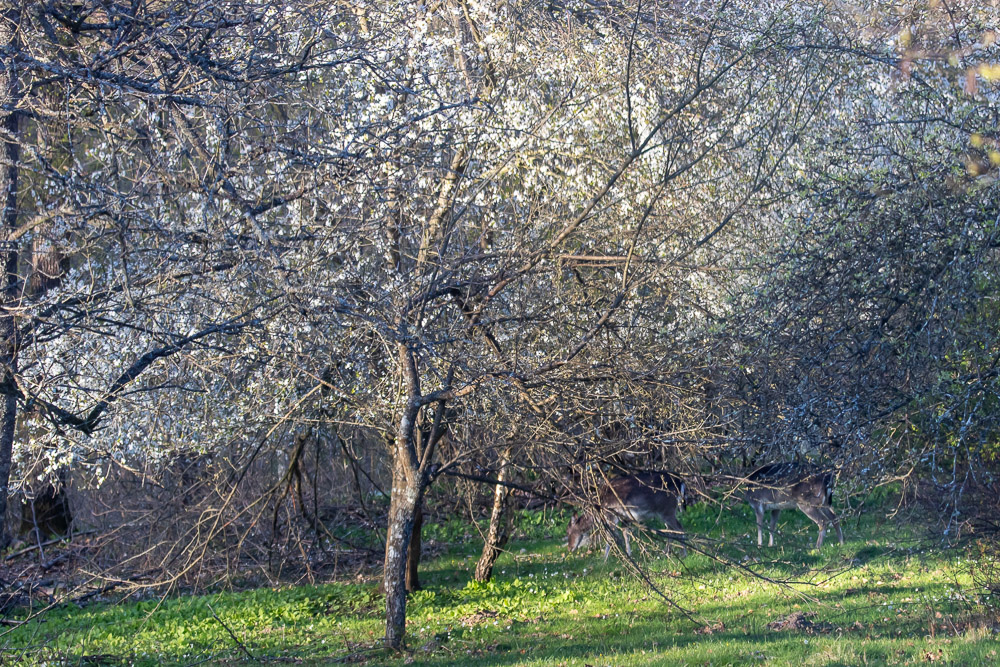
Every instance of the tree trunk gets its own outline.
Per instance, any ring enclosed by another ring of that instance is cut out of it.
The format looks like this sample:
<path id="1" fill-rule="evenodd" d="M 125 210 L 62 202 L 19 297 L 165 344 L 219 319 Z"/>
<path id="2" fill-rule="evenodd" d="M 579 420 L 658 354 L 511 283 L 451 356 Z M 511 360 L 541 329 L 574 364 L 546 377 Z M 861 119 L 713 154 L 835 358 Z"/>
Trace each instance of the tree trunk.
<path id="1" fill-rule="evenodd" d="M 6 67 L 0 69 L 0 105 L 9 110 L 0 120 L 7 138 L 3 142 L 4 165 L 0 166 L 0 197 L 3 205 L 0 256 L 5 276 L 0 313 L 0 385 L 5 389 L 0 401 L 0 547 L 8 545 L 10 538 L 6 518 L 13 445 L 17 413 L 16 395 L 17 351 L 15 312 L 20 291 L 17 270 L 18 259 L 17 242 L 11 239 L 18 223 L 17 197 L 20 149 L 18 141 L 19 127 L 18 107 L 22 96 L 14 58 L 8 57 Z M 21 17 L 18 5 L 12 2 L 0 18 L 0 45 L 11 55 L 19 50 Z"/>
<path id="2" fill-rule="evenodd" d="M 397 456 L 394 466 L 393 484 L 390 499 L 383 582 L 383 588 L 386 598 L 386 633 L 383 644 L 388 648 L 397 649 L 401 647 L 405 631 L 406 603 L 407 557 L 409 544 L 412 537 L 418 509 L 421 503 L 423 490 L 418 476 L 414 475 L 412 483 L 403 469 L 404 464 Z"/>
<path id="3" fill-rule="evenodd" d="M 418 569 L 421 556 L 422 544 L 422 527 L 423 521 L 422 498 L 416 508 L 414 523 L 408 550 L 407 560 L 406 583 L 406 591 L 409 592 L 420 590 L 421 586 L 419 582 Z"/>
<path id="4" fill-rule="evenodd" d="M 388 648 L 400 649 L 405 633 L 408 553 L 424 492 L 430 480 L 430 467 L 436 447 L 445 431 L 444 415 L 445 399 L 426 400 L 421 398 L 419 376 L 413 351 L 404 344 L 399 342 L 400 360 L 408 399 L 401 407 L 393 451 L 393 482 L 390 500 L 383 579 L 383 588 L 386 598 L 386 633 L 383 644 Z M 423 420 L 422 409 L 431 402 L 437 402 L 432 423 L 428 429 Z M 448 372 L 445 386 L 449 388 L 454 375 L 454 365 Z"/>
<path id="5" fill-rule="evenodd" d="M 490 580 L 495 563 L 507 541 L 510 533 L 510 516 L 507 508 L 510 495 L 510 488 L 503 483 L 508 481 L 510 467 L 509 462 L 510 451 L 508 450 L 501 456 L 501 463 L 497 478 L 499 483 L 495 485 L 493 504 L 490 521 L 482 553 L 476 567 L 474 577 L 476 581 L 485 582 Z"/>

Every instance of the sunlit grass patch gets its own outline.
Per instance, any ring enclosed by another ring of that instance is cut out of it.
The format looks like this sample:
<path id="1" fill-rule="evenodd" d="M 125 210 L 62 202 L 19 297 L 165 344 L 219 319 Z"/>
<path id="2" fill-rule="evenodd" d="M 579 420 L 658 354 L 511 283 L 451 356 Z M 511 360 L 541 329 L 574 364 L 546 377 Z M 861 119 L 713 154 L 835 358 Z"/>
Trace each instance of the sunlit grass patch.
<path id="1" fill-rule="evenodd" d="M 2 640 L 5 660 L 29 664 L 87 659 L 93 664 L 240 664 L 262 659 L 286 659 L 321 665 L 337 659 L 369 664 L 500 665 L 798 664 L 803 665 L 901 664 L 931 662 L 984 664 L 996 661 L 996 634 L 969 581 L 970 564 L 957 552 L 945 552 L 919 540 L 920 530 L 890 522 L 875 507 L 845 522 L 846 543 L 812 550 L 816 527 L 794 511 L 782 516 L 780 547 L 757 549 L 754 523 L 748 512 L 699 506 L 681 518 L 698 547 L 718 557 L 693 553 L 683 560 L 664 556 L 661 544 L 653 542 L 640 557 L 654 586 L 685 611 L 672 607 L 619 560 L 602 561 L 599 550 L 569 555 L 562 546 L 565 512 L 529 513 L 524 529 L 497 563 L 494 581 L 484 584 L 471 581 L 479 544 L 458 521 L 428 530 L 429 538 L 440 541 L 439 557 L 423 564 L 424 589 L 409 596 L 408 651 L 397 655 L 381 650 L 382 600 L 372 585 L 337 583 L 75 607 L 63 606 L 6 633 Z M 744 567 L 765 577 L 789 583 L 777 584 L 753 577 Z"/>

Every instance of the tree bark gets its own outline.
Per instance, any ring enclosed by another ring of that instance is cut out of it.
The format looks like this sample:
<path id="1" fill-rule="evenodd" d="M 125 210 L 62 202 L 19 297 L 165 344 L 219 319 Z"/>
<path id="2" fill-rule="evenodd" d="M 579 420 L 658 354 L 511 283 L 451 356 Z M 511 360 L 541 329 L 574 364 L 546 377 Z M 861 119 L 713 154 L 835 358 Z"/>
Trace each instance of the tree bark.
<path id="1" fill-rule="evenodd" d="M 386 600 L 386 633 L 383 644 L 388 648 L 395 649 L 401 648 L 405 633 L 407 561 L 408 557 L 408 547 L 412 537 L 418 508 L 421 502 L 423 489 L 418 476 L 408 477 L 404 468 L 405 464 L 398 455 L 394 464 L 393 484 L 391 493 L 386 545 L 383 584 Z"/>
<path id="2" fill-rule="evenodd" d="M 422 528 L 423 522 L 422 497 L 416 508 L 415 513 L 414 525 L 410 539 L 407 560 L 406 583 L 406 592 L 412 592 L 421 589 L 419 578 L 418 571 L 422 548 Z"/>
<path id="3" fill-rule="evenodd" d="M 0 17 L 0 45 L 8 54 L 5 65 L 0 70 L 0 107 L 3 111 L 0 121 L 4 129 L 3 151 L 3 163 L 0 167 L 0 195 L 3 203 L 2 224 L 0 255 L 5 275 L 3 292 L 0 301 L 0 383 L 16 389 L 17 357 L 17 346 L 15 314 L 20 292 L 17 271 L 18 260 L 17 243 L 12 237 L 18 223 L 17 195 L 19 175 L 20 146 L 18 141 L 19 121 L 17 108 L 22 98 L 22 93 L 13 54 L 19 50 L 21 21 L 19 2 L 10 4 Z M 14 391 L 8 391 L 0 400 L 0 547 L 6 546 L 11 541 L 6 519 L 12 452 L 17 416 L 17 405 Z"/>
<path id="4" fill-rule="evenodd" d="M 425 490 L 429 483 L 431 466 L 436 448 L 446 429 L 444 418 L 446 398 L 434 398 L 446 393 L 421 396 L 420 379 L 414 352 L 405 343 L 399 342 L 398 347 L 402 378 L 406 391 L 406 401 L 401 405 L 393 449 L 393 483 L 391 492 L 382 587 L 386 597 L 386 633 L 383 644 L 388 648 L 397 649 L 401 648 L 405 632 L 406 586 L 409 548 Z M 433 419 L 428 429 L 422 413 L 430 404 L 436 404 Z M 454 365 L 449 369 L 443 390 L 449 390 L 454 376 Z"/>
<path id="5" fill-rule="evenodd" d="M 492 512 L 483 550 L 475 570 L 474 577 L 476 581 L 485 582 L 490 580 L 496 561 L 509 538 L 510 530 L 510 516 L 507 508 L 511 489 L 503 483 L 508 481 L 510 466 L 510 449 L 502 453 L 500 468 L 497 475 L 498 484 L 495 484 Z"/>

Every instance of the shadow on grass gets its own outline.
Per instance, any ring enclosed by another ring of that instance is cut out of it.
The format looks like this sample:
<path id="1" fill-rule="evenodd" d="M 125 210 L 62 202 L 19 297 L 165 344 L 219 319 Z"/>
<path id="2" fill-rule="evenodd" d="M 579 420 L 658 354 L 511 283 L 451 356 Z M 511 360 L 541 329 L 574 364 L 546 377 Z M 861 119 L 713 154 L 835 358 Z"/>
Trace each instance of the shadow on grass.
<path id="1" fill-rule="evenodd" d="M 642 640 L 615 641 L 611 634 L 587 632 L 585 637 L 561 639 L 538 637 L 539 642 L 533 645 L 526 641 L 499 640 L 479 648 L 463 650 L 459 643 L 446 644 L 432 653 L 423 653 L 420 647 L 411 654 L 416 664 L 451 665 L 466 665 L 474 667 L 521 665 L 528 661 L 554 659 L 562 661 L 577 660 L 579 664 L 618 664 L 626 662 L 640 664 L 746 664 L 780 662 L 799 653 L 804 640 L 818 641 L 824 636 L 785 632 L 754 632 L 746 633 L 723 631 L 707 635 L 668 633 L 661 628 L 649 623 L 629 629 L 631 637 L 640 636 Z M 863 647 L 864 656 L 869 664 L 882 664 L 899 655 L 900 651 L 892 646 L 870 644 Z M 857 660 L 833 658 L 824 665 L 856 665 Z M 836 637 L 831 635 L 826 638 L 836 641 Z"/>

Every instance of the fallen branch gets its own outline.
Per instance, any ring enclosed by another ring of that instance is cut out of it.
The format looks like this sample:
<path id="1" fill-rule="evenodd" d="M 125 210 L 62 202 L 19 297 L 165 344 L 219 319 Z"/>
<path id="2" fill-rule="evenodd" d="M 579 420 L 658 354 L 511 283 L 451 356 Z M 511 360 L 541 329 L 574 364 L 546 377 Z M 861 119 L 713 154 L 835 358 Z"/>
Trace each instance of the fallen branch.
<path id="1" fill-rule="evenodd" d="M 98 532 L 95 530 L 89 530 L 87 531 L 77 532 L 67 536 L 63 536 L 29 546 L 7 555 L 3 560 L 9 561 L 15 558 L 38 549 L 62 542 L 70 542 L 74 537 L 92 534 Z"/>
<path id="2" fill-rule="evenodd" d="M 159 568 L 154 568 L 129 578 L 112 581 L 101 587 L 67 601 L 78 605 L 92 598 L 114 590 L 121 586 L 135 583 L 144 579 L 159 571 Z"/>

